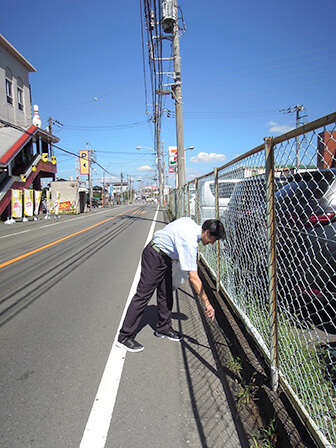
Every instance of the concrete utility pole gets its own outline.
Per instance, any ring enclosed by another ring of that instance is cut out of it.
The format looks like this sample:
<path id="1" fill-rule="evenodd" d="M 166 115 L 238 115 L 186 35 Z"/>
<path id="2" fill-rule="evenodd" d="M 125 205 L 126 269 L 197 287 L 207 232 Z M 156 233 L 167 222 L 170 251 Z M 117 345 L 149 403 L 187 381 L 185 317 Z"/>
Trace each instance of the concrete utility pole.
<path id="1" fill-rule="evenodd" d="M 174 62 L 175 82 L 172 87 L 172 91 L 175 99 L 176 132 L 177 153 L 178 175 L 178 187 L 182 186 L 186 183 L 185 168 L 184 138 L 183 119 L 182 87 L 181 74 L 181 59 L 180 55 L 179 32 L 179 28 L 177 12 L 177 0 L 173 0 L 174 8 L 176 15 L 173 28 L 173 50 Z"/>
<path id="2" fill-rule="evenodd" d="M 307 117 L 307 115 L 303 116 L 300 116 L 300 112 L 304 110 L 304 106 L 302 105 L 297 105 L 293 108 L 296 112 L 296 128 L 297 128 L 302 124 L 300 121 L 301 118 Z M 300 148 L 299 137 L 296 137 L 296 161 L 295 163 L 297 173 L 299 169 L 300 159 Z"/>
<path id="3" fill-rule="evenodd" d="M 92 210 L 92 153 L 91 146 L 89 149 L 89 144 L 90 143 L 86 142 L 86 148 L 88 152 L 88 158 L 89 168 L 88 181 L 89 195 L 90 213 Z"/>
<path id="4" fill-rule="evenodd" d="M 120 202 L 122 206 L 123 203 L 123 174 L 121 171 L 121 182 L 120 197 Z"/>
<path id="5" fill-rule="evenodd" d="M 159 112 L 158 106 L 156 103 L 155 113 L 156 141 L 156 150 L 158 167 L 159 183 L 159 203 L 161 208 L 163 205 L 163 185 L 162 176 L 161 161 L 160 140 L 160 131 L 161 131 L 160 127 Z"/>
<path id="6" fill-rule="evenodd" d="M 300 117 L 300 112 L 304 110 L 305 109 L 303 105 L 301 105 L 297 104 L 296 106 L 281 110 L 280 112 L 288 113 L 293 114 L 291 113 L 296 112 L 296 128 L 297 128 L 302 124 L 303 124 L 300 120 L 307 117 L 307 115 L 301 115 Z M 296 142 L 295 167 L 297 173 L 298 172 L 300 163 L 300 145 L 299 138 L 298 136 L 295 138 Z"/>
<path id="7" fill-rule="evenodd" d="M 165 203 L 165 195 L 166 187 L 165 170 L 164 152 L 164 143 L 162 139 L 161 149 L 162 153 L 162 167 L 161 165 L 162 171 L 162 181 L 163 187 L 162 185 L 163 193 L 163 203 Z"/>
<path id="8" fill-rule="evenodd" d="M 50 116 L 48 120 L 49 126 L 49 133 L 52 134 L 52 119 Z"/>

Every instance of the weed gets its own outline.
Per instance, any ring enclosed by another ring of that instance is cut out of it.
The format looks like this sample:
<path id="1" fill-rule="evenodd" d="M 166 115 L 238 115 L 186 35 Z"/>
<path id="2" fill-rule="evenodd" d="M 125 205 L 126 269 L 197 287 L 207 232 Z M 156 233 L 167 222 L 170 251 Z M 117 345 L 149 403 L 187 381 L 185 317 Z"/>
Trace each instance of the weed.
<path id="1" fill-rule="evenodd" d="M 243 369 L 241 360 L 237 357 L 235 358 L 233 358 L 229 361 L 224 364 L 224 368 L 225 367 L 232 372 L 238 376 L 241 373 L 242 369 Z"/>
<path id="2" fill-rule="evenodd" d="M 251 401 L 255 401 L 256 394 L 258 390 L 258 386 L 255 383 L 256 379 L 255 374 L 255 372 L 252 376 L 251 381 L 250 383 L 246 383 L 244 380 L 240 386 L 240 390 L 237 395 L 238 401 L 238 409 L 245 405 L 245 406 L 249 405 Z"/>
<path id="3" fill-rule="evenodd" d="M 250 445 L 250 448 L 273 448 L 276 446 L 277 440 L 276 427 L 276 423 L 275 419 L 272 419 L 269 423 L 267 427 L 268 428 L 263 428 L 260 432 L 258 439 L 254 438 L 253 439 L 252 445 Z"/>

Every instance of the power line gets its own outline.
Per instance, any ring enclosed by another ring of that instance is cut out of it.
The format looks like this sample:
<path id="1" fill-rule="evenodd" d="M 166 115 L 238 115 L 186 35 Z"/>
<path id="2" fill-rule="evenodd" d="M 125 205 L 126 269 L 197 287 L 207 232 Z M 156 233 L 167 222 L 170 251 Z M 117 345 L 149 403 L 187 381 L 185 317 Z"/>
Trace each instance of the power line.
<path id="1" fill-rule="evenodd" d="M 126 129 L 137 126 L 140 126 L 148 123 L 149 120 L 145 120 L 143 121 L 130 123 L 117 125 L 96 126 L 80 125 L 64 125 L 64 128 L 70 130 L 99 130 Z"/>

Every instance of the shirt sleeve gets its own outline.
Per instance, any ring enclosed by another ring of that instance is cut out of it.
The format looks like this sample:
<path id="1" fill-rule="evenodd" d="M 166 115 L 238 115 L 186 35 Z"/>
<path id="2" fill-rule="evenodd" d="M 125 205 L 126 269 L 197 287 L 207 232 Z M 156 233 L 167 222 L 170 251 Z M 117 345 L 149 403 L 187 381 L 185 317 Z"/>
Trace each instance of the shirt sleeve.
<path id="1" fill-rule="evenodd" d="M 181 267 L 181 270 L 186 271 L 197 271 L 197 246 L 189 245 L 185 244 L 180 246 L 177 249 L 179 255 L 179 259 Z"/>

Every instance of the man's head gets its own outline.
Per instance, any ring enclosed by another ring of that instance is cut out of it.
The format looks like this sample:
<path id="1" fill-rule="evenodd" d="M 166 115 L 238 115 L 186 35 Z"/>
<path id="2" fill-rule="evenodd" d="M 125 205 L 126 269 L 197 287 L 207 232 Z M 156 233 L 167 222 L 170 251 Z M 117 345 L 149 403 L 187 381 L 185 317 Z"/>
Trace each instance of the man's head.
<path id="1" fill-rule="evenodd" d="M 203 245 L 212 244 L 214 244 L 217 240 L 225 237 L 225 233 L 223 225 L 220 220 L 213 219 L 209 219 L 204 222 L 202 226 L 202 230 L 201 241 Z"/>

